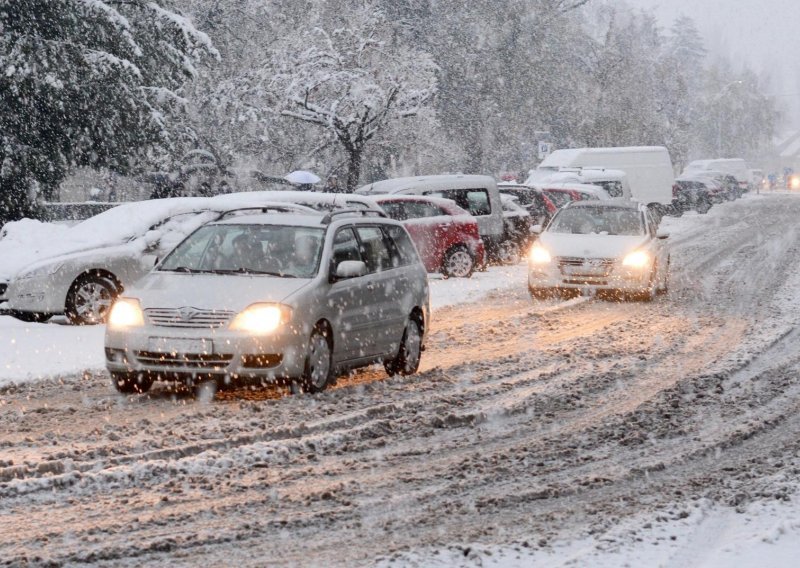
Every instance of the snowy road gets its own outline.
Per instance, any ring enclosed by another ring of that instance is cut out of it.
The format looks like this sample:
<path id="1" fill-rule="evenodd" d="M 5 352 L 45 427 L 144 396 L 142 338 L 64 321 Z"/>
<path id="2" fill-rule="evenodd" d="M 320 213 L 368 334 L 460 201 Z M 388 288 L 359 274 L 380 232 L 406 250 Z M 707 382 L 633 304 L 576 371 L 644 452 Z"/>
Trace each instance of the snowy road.
<path id="1" fill-rule="evenodd" d="M 800 334 L 800 238 L 795 227 L 800 215 L 800 197 L 789 195 L 754 196 L 714 208 L 709 215 L 664 220 L 672 232 L 672 289 L 651 304 L 580 301 L 554 311 L 555 302 L 532 302 L 523 286 L 502 286 L 478 302 L 437 309 L 421 374 L 388 380 L 382 371 L 369 371 L 341 380 L 335 389 L 317 396 L 287 397 L 278 389 L 218 393 L 214 400 L 156 387 L 150 396 L 124 398 L 113 394 L 103 373 L 16 385 L 0 392 L 0 564 L 36 562 L 138 565 L 147 561 L 183 565 L 329 565 L 431 563 L 438 551 L 456 543 L 485 543 L 545 551 L 556 541 L 602 534 L 651 512 L 687 519 L 701 502 L 743 507 L 752 501 L 787 500 L 800 480 L 800 355 L 796 347 Z M 617 539 L 635 542 L 650 530 L 646 523 L 633 526 Z M 686 550 L 671 559 L 674 566 L 686 565 Z"/>

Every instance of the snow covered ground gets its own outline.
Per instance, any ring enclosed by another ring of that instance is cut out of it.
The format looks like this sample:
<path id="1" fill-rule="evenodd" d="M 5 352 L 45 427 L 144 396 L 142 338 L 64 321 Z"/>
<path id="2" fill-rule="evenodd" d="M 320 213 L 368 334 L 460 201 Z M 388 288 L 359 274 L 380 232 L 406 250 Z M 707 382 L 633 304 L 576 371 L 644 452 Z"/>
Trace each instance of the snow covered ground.
<path id="1" fill-rule="evenodd" d="M 618 304 L 593 300 L 533 302 L 526 295 L 524 265 L 494 268 L 469 280 L 432 278 L 433 329 L 421 372 L 415 377 L 389 379 L 378 369 L 341 379 L 337 388 L 317 396 L 290 397 L 275 389 L 223 391 L 211 402 L 179 390 L 159 389 L 145 397 L 119 397 L 102 371 L 102 328 L 23 323 L 0 317 L 0 503 L 0 558 L 11 563 L 172 564 L 451 566 L 794 566 L 800 554 L 800 502 L 795 494 L 800 478 L 800 363 L 800 302 L 795 292 L 800 284 L 800 239 L 793 225 L 800 212 L 800 195 L 755 196 L 662 223 L 672 234 L 673 276 L 670 294 L 652 303 Z"/>

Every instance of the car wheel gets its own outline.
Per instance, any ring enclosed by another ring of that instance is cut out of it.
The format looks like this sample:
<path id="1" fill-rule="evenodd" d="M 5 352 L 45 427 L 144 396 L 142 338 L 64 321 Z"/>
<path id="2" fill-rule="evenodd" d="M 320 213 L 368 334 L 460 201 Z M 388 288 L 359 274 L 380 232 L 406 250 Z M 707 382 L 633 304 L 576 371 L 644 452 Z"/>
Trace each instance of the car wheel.
<path id="1" fill-rule="evenodd" d="M 657 265 L 654 265 L 651 273 L 649 287 L 641 292 L 639 295 L 640 300 L 646 302 L 650 302 L 654 300 L 659 288 L 659 284 L 657 279 L 658 269 Z"/>
<path id="2" fill-rule="evenodd" d="M 51 318 L 51 314 L 36 312 L 30 312 L 14 311 L 9 314 L 13 317 L 21 321 L 31 323 L 41 323 L 45 322 Z"/>
<path id="3" fill-rule="evenodd" d="M 110 310 L 111 306 L 120 292 L 118 285 L 109 277 L 98 274 L 87 274 L 76 280 L 72 285 L 68 293 L 66 303 L 66 314 L 69 321 L 76 325 L 92 325 L 104 322 Z"/>
<path id="4" fill-rule="evenodd" d="M 332 354 L 331 346 L 328 340 L 328 333 L 323 329 L 317 328 L 312 334 L 309 343 L 309 350 L 302 379 L 302 387 L 306 392 L 313 393 L 324 391 L 330 383 L 333 375 Z M 296 389 L 294 387 L 291 392 L 296 393 Z"/>
<path id="5" fill-rule="evenodd" d="M 664 273 L 661 285 L 658 291 L 659 294 L 665 294 L 668 292 L 669 282 L 669 278 L 671 258 L 668 255 Z"/>
<path id="6" fill-rule="evenodd" d="M 420 323 L 415 319 L 410 319 L 406 328 L 396 357 L 384 363 L 385 371 L 391 376 L 398 375 L 410 375 L 416 373 L 419 367 L 421 359 L 422 343 L 422 335 Z"/>
<path id="7" fill-rule="evenodd" d="M 467 278 L 471 276 L 475 268 L 475 264 L 474 259 L 467 249 L 462 246 L 456 246 L 447 251 L 443 260 L 441 270 L 442 274 L 447 277 Z"/>
<path id="8" fill-rule="evenodd" d="M 112 372 L 111 375 L 113 385 L 118 392 L 125 394 L 140 394 L 149 391 L 153 383 L 153 378 L 143 373 Z"/>

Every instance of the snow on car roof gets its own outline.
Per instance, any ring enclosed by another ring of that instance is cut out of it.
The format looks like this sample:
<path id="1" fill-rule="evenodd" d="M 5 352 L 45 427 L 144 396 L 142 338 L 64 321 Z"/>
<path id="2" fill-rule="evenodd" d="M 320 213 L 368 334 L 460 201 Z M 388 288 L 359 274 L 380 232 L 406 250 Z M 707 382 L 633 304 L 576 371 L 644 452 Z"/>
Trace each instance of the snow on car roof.
<path id="1" fill-rule="evenodd" d="M 495 179 L 489 176 L 456 174 L 452 175 L 440 175 L 394 178 L 375 182 L 363 186 L 356 191 L 357 194 L 397 193 L 406 190 L 424 186 L 427 189 L 435 190 L 448 189 L 459 189 L 482 188 L 495 185 Z"/>
<path id="2" fill-rule="evenodd" d="M 273 213 L 253 213 L 255 214 L 231 216 L 214 222 L 210 224 L 229 225 L 227 224 L 240 225 L 244 224 L 265 225 L 302 226 L 324 227 L 321 222 L 323 214 L 309 214 L 293 213 L 289 214 Z"/>
<path id="3" fill-rule="evenodd" d="M 370 198 L 360 195 L 302 191 L 256 191 L 222 195 L 211 198 L 214 203 L 227 207 L 248 206 L 259 200 L 274 202 L 292 203 L 325 209 L 340 208 L 345 208 L 353 204 L 361 204 L 366 207 L 374 208 L 375 204 Z"/>
<path id="4" fill-rule="evenodd" d="M 573 208 L 576 207 L 595 207 L 614 208 L 638 210 L 644 210 L 645 206 L 637 202 L 624 200 L 608 199 L 610 200 L 580 201 L 569 202 L 565 207 Z"/>

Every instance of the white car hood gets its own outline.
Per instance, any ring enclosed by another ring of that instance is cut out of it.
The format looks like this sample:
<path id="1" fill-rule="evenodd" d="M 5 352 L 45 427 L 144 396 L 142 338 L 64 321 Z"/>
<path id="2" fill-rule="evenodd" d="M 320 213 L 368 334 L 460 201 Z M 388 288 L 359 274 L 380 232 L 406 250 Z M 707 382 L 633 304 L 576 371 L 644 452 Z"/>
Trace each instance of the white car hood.
<path id="1" fill-rule="evenodd" d="M 586 258 L 620 258 L 630 252 L 647 244 L 649 240 L 648 235 L 625 236 L 621 235 L 581 234 L 553 233 L 545 232 L 540 235 L 540 244 L 553 256 L 575 257 Z"/>
<path id="2" fill-rule="evenodd" d="M 190 307 L 201 309 L 239 312 L 255 302 L 281 302 L 310 283 L 311 279 L 273 277 L 264 275 L 194 274 L 154 271 L 137 282 L 135 288 L 125 291 L 124 296 L 139 298 L 143 309 L 152 308 L 173 308 Z"/>

